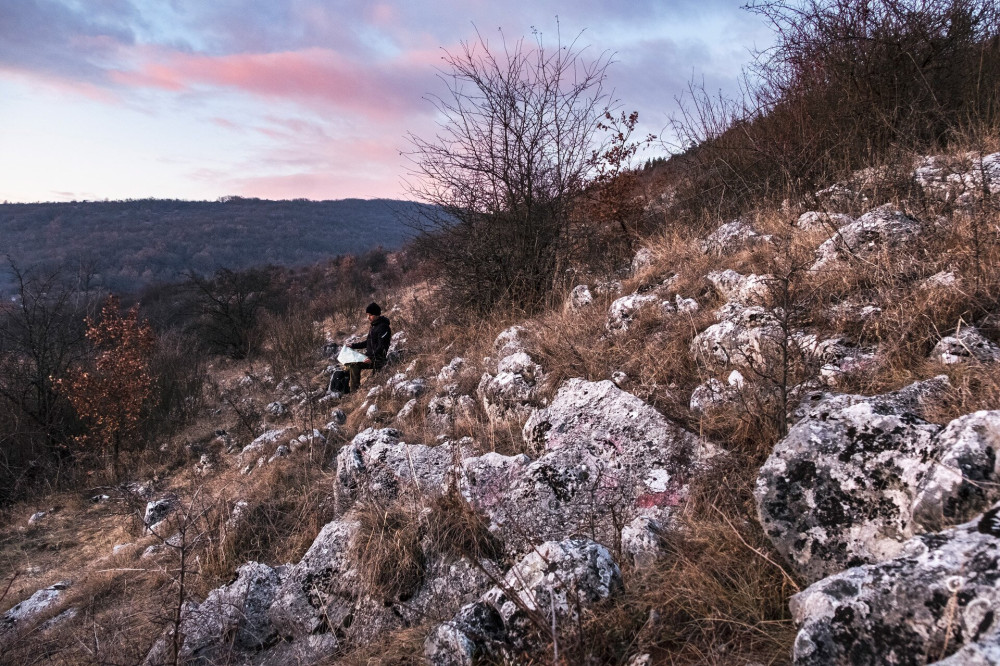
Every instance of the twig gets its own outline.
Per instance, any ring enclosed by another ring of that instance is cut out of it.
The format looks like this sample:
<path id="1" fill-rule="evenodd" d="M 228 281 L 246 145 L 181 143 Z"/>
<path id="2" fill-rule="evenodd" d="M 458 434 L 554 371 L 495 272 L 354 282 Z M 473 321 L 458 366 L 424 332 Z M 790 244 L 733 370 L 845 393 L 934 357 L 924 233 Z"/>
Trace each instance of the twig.
<path id="1" fill-rule="evenodd" d="M 800 592 L 801 588 L 787 571 L 779 564 L 772 559 L 766 554 L 748 543 L 731 522 L 719 508 L 713 504 L 712 507 L 723 519 L 744 546 L 778 569 L 796 592 Z"/>

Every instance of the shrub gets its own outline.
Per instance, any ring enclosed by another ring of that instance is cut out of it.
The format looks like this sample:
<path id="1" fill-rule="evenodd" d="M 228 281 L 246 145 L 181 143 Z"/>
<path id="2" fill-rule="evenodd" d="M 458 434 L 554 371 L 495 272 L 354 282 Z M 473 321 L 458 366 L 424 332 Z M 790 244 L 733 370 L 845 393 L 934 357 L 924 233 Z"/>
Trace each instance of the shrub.
<path id="1" fill-rule="evenodd" d="M 741 99 L 714 98 L 695 87 L 673 126 L 681 146 L 694 146 L 679 157 L 690 175 L 678 194 L 690 214 L 713 209 L 724 215 L 739 215 L 764 197 L 773 201 L 814 190 L 819 185 L 861 168 L 896 163 L 914 151 L 940 150 L 964 134 L 995 135 L 1000 113 L 1000 9 L 990 0 L 767 0 L 748 6 L 773 26 L 777 44 L 758 55 L 745 80 L 746 95 Z"/>
<path id="2" fill-rule="evenodd" d="M 432 98 L 442 119 L 439 132 L 432 140 L 410 135 L 412 168 L 410 194 L 436 207 L 424 210 L 425 217 L 415 222 L 421 232 L 414 244 L 434 268 L 445 297 L 453 305 L 478 313 L 503 304 L 530 311 L 544 304 L 562 267 L 568 236 L 570 206 L 593 172 L 596 131 L 608 98 L 602 88 L 609 61 L 608 53 L 588 62 L 575 42 L 547 50 L 539 37 L 534 47 L 523 40 L 493 48 L 480 34 L 475 42 L 463 42 L 459 52 L 444 55 L 446 96 Z"/>

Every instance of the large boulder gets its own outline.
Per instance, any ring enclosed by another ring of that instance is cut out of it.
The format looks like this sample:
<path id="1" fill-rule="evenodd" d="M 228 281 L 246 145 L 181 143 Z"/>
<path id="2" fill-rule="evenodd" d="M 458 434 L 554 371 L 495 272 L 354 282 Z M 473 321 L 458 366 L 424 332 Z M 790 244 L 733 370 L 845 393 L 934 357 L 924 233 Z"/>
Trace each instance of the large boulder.
<path id="1" fill-rule="evenodd" d="M 835 235 L 820 245 L 816 252 L 817 258 L 812 267 L 813 271 L 848 265 L 850 261 L 876 259 L 881 253 L 903 247 L 917 239 L 922 231 L 921 223 L 888 204 L 871 211 L 855 221 L 839 229 Z"/>
<path id="2" fill-rule="evenodd" d="M 904 541 L 916 534 L 956 524 L 1000 498 L 996 482 L 998 475 L 994 453 L 1000 439 L 1000 416 L 994 412 L 978 412 L 955 420 L 944 429 L 919 418 L 918 390 L 933 391 L 941 380 L 925 382 L 886 396 L 836 396 L 823 399 L 800 420 L 777 446 L 760 471 L 755 492 L 761 522 L 770 539 L 804 579 L 813 581 L 848 567 L 890 559 L 899 553 Z"/>
<path id="3" fill-rule="evenodd" d="M 268 615 L 280 637 L 313 652 L 313 662 L 327 655 L 345 642 L 355 645 L 369 641 L 387 631 L 421 622 L 429 613 L 452 614 L 481 595 L 490 585 L 491 580 L 481 568 L 465 560 L 446 560 L 425 552 L 426 565 L 415 592 L 405 600 L 374 598 L 362 583 L 362 563 L 352 562 L 349 555 L 351 542 L 358 534 L 358 524 L 349 520 L 333 521 L 324 527 L 300 562 L 290 568 L 277 591 Z M 322 644 L 312 645 L 313 637 L 322 635 L 328 637 Z"/>
<path id="4" fill-rule="evenodd" d="M 0 618 L 0 647 L 12 637 L 17 635 L 24 628 L 35 622 L 41 614 L 58 604 L 73 583 L 67 580 L 58 582 L 50 586 L 38 590 L 29 597 L 10 608 Z"/>
<path id="5" fill-rule="evenodd" d="M 526 351 L 518 351 L 504 357 L 498 362 L 496 375 L 484 373 L 477 388 L 477 395 L 489 416 L 496 419 L 512 418 L 525 418 L 540 401 L 540 393 L 545 384 L 546 375 L 542 367 L 535 362 Z"/>
<path id="6" fill-rule="evenodd" d="M 519 561 L 504 577 L 502 583 L 490 589 L 477 601 L 462 608 L 452 620 L 435 628 L 425 641 L 425 657 L 436 666 L 470 665 L 490 656 L 516 660 L 519 654 L 537 646 L 535 640 L 540 628 L 533 624 L 532 617 L 545 617 L 547 627 L 554 624 L 557 635 L 567 631 L 575 631 L 581 616 L 596 604 L 622 592 L 623 586 L 620 570 L 605 547 L 583 537 L 543 543 Z"/>
<path id="7" fill-rule="evenodd" d="M 239 568 L 236 580 L 228 585 L 213 590 L 201 604 L 189 603 L 183 608 L 181 623 L 182 642 L 178 656 L 183 663 L 211 664 L 225 661 L 233 653 L 252 654 L 273 643 L 277 635 L 268 615 L 276 590 L 280 584 L 282 568 L 277 569 L 255 562 L 249 562 Z M 147 655 L 145 663 L 149 665 L 171 663 L 173 634 L 172 627 L 167 629 Z"/>
<path id="8" fill-rule="evenodd" d="M 772 312 L 759 306 L 725 308 L 722 320 L 697 334 L 690 344 L 690 351 L 697 361 L 712 372 L 721 372 L 732 368 L 765 367 L 781 356 L 783 343 L 794 343 Z"/>
<path id="9" fill-rule="evenodd" d="M 562 385 L 551 405 L 532 414 L 524 428 L 524 441 L 541 456 L 533 462 L 507 459 L 497 460 L 495 477 L 509 484 L 504 493 L 484 502 L 481 498 L 494 484 L 468 489 L 475 505 L 478 501 L 512 550 L 521 550 L 534 542 L 584 533 L 613 548 L 619 545 L 621 525 L 649 512 L 660 517 L 684 501 L 689 478 L 716 450 L 672 422 L 638 398 L 618 388 L 611 381 L 591 382 L 573 378 Z"/>
<path id="10" fill-rule="evenodd" d="M 471 440 L 464 440 L 457 443 L 446 442 L 434 447 L 418 444 L 409 444 L 401 440 L 401 432 L 391 428 L 379 429 L 369 428 L 356 435 L 351 442 L 340 450 L 337 456 L 337 489 L 338 507 L 345 509 L 360 496 L 384 500 L 395 498 L 407 486 L 423 492 L 440 489 L 449 469 L 463 448 L 471 444 Z"/>
<path id="11" fill-rule="evenodd" d="M 903 544 L 894 560 L 856 567 L 821 580 L 790 599 L 791 610 L 799 631 L 794 645 L 793 662 L 799 666 L 874 666 L 883 664 L 918 665 L 933 663 L 952 665 L 996 664 L 1000 639 L 1000 524 L 997 507 L 976 520 L 942 532 L 920 535 Z"/>
<path id="12" fill-rule="evenodd" d="M 975 327 L 967 326 L 962 328 L 953 335 L 943 337 L 934 347 L 930 356 L 934 360 L 947 365 L 971 362 L 990 363 L 1000 361 L 1000 348 L 981 334 Z"/>
<path id="13" fill-rule="evenodd" d="M 913 518 L 923 531 L 936 531 L 968 520 L 992 502 L 1000 498 L 1000 461 L 996 458 L 1000 448 L 1000 411 L 978 411 L 958 418 L 949 423 L 937 438 L 939 454 L 931 464 L 920 485 L 913 506 Z"/>
<path id="14" fill-rule="evenodd" d="M 724 256 L 730 255 L 745 249 L 751 248 L 763 243 L 770 241 L 770 237 L 760 234 L 754 230 L 751 224 L 743 220 L 737 219 L 723 224 L 701 242 L 700 247 L 703 253 Z"/>

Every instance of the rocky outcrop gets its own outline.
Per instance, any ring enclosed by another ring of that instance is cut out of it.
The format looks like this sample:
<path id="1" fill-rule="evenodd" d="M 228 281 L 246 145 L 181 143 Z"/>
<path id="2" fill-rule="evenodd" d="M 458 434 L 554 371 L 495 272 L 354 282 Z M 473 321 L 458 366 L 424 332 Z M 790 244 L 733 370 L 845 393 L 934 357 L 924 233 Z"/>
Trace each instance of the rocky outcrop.
<path id="1" fill-rule="evenodd" d="M 840 396 L 824 399 L 790 430 L 760 470 L 755 493 L 761 523 L 778 550 L 787 557 L 801 577 L 813 581 L 851 566 L 887 560 L 898 555 L 904 541 L 916 534 L 952 525 L 983 509 L 1000 496 L 994 455 L 1000 421 L 994 412 L 979 412 L 953 421 L 944 429 L 919 418 L 918 391 L 935 390 L 935 383 L 927 382 L 893 394 L 872 397 Z"/>
<path id="2" fill-rule="evenodd" d="M 462 608 L 450 621 L 435 628 L 425 641 L 425 658 L 435 666 L 471 665 L 491 656 L 516 660 L 518 654 L 527 648 L 533 634 L 555 625 L 557 634 L 573 629 L 580 615 L 598 603 L 623 592 L 621 573 L 605 547 L 586 539 L 577 538 L 543 543 L 517 563 L 504 577 L 502 583 L 490 589 L 477 601 Z"/>
<path id="3" fill-rule="evenodd" d="M 695 336 L 690 345 L 690 351 L 697 361 L 711 372 L 722 372 L 731 368 L 764 367 L 772 360 L 779 357 L 781 344 L 789 337 L 772 312 L 758 306 L 732 308 L 723 313 L 723 320 L 710 326 Z"/>
<path id="4" fill-rule="evenodd" d="M 481 507 L 512 550 L 521 550 L 536 540 L 558 539 L 582 532 L 609 546 L 617 546 L 622 522 L 629 522 L 644 514 L 655 515 L 659 521 L 684 500 L 688 478 L 715 453 L 714 448 L 673 423 L 638 398 L 617 388 L 611 381 L 591 382 L 573 378 L 562 385 L 551 405 L 532 414 L 524 428 L 524 442 L 541 456 L 529 464 L 524 458 L 482 457 L 468 468 L 475 478 L 487 477 L 491 482 L 465 485 L 465 492 L 474 506 Z"/>
<path id="5" fill-rule="evenodd" d="M 67 580 L 58 582 L 45 588 L 37 590 L 27 599 L 18 603 L 5 612 L 0 618 L 0 647 L 23 628 L 36 621 L 40 615 L 60 602 L 65 593 L 73 583 Z"/>
<path id="6" fill-rule="evenodd" d="M 817 258 L 811 269 L 814 271 L 846 266 L 855 260 L 874 260 L 880 253 L 897 249 L 913 242 L 921 234 L 921 225 L 917 220 L 895 209 L 889 204 L 871 211 L 852 223 L 840 228 L 834 236 L 822 244 L 817 250 Z"/>
<path id="7" fill-rule="evenodd" d="M 1000 618 L 995 611 L 1000 603 L 1000 511 L 996 507 L 974 521 L 945 531 L 917 536 L 901 546 L 897 557 L 882 563 L 856 567 L 821 580 L 791 599 L 791 612 L 800 629 L 795 642 L 793 660 L 798 666 L 913 664 L 935 663 L 956 666 L 967 664 L 995 664 L 1000 637 Z"/>
<path id="8" fill-rule="evenodd" d="M 770 241 L 770 236 L 762 235 L 755 231 L 750 223 L 738 219 L 723 224 L 701 242 L 700 247 L 703 253 L 724 256 L 734 254 L 744 249 L 748 249 Z"/>
<path id="9" fill-rule="evenodd" d="M 851 216 L 845 214 L 814 211 L 810 211 L 801 214 L 797 219 L 796 226 L 803 231 L 834 231 L 855 221 Z"/>
<path id="10" fill-rule="evenodd" d="M 337 454 L 337 506 L 344 510 L 360 497 L 383 500 L 394 499 L 405 487 L 420 492 L 437 492 L 442 486 L 449 470 L 465 448 L 473 442 L 469 439 L 430 446 L 419 444 L 408 444 L 401 440 L 402 434 L 397 430 L 390 428 L 380 429 L 368 428 L 357 435 Z"/>
<path id="11" fill-rule="evenodd" d="M 940 363 L 947 365 L 972 362 L 989 363 L 1000 361 L 1000 348 L 981 334 L 974 326 L 964 326 L 953 335 L 944 337 L 936 344 L 931 353 L 930 358 Z"/>
<path id="12" fill-rule="evenodd" d="M 524 351 L 518 351 L 504 357 L 498 362 L 496 375 L 484 373 L 477 388 L 477 395 L 486 411 L 493 419 L 511 418 L 525 418 L 540 401 L 539 393 L 543 387 L 546 378 L 544 370 Z"/>
<path id="13" fill-rule="evenodd" d="M 268 616 L 268 612 L 281 581 L 282 567 L 276 569 L 253 561 L 240 567 L 235 582 L 213 590 L 201 604 L 187 603 L 182 611 L 181 634 L 183 638 L 178 656 L 182 663 L 217 663 L 231 657 L 234 652 L 239 655 L 253 654 L 277 641 L 277 633 Z M 144 663 L 148 666 L 172 663 L 173 627 L 167 629 L 150 651 Z"/>
<path id="14" fill-rule="evenodd" d="M 586 308 L 592 304 L 594 300 L 588 285 L 576 285 L 572 290 L 566 302 L 564 309 L 569 312 L 578 312 Z"/>
<path id="15" fill-rule="evenodd" d="M 958 418 L 950 422 L 936 438 L 938 453 L 921 482 L 913 504 L 913 520 L 923 531 L 934 531 L 966 521 L 1000 497 L 1000 461 L 996 460 L 1000 448 L 1000 411 L 979 411 Z"/>

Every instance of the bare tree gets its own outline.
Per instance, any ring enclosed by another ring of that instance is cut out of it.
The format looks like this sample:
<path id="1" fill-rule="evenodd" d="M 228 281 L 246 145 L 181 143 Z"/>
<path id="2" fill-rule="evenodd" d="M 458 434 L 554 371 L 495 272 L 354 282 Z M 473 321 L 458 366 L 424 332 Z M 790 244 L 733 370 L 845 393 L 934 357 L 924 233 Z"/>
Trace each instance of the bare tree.
<path id="1" fill-rule="evenodd" d="M 492 45 L 480 32 L 472 42 L 463 42 L 457 53 L 446 52 L 440 77 L 448 90 L 445 95 L 429 97 L 442 119 L 435 137 L 423 138 L 411 134 L 409 193 L 433 206 L 419 222 L 417 244 L 436 270 L 447 300 L 456 307 L 482 311 L 504 303 L 529 310 L 544 302 L 560 269 L 567 235 L 569 207 L 594 172 L 598 126 L 611 99 L 603 87 L 611 56 L 606 52 L 588 60 L 577 38 L 565 46 L 558 38 L 554 49 L 547 49 L 536 30 L 534 43 L 522 39 L 508 44 L 501 32 L 499 44 Z"/>

